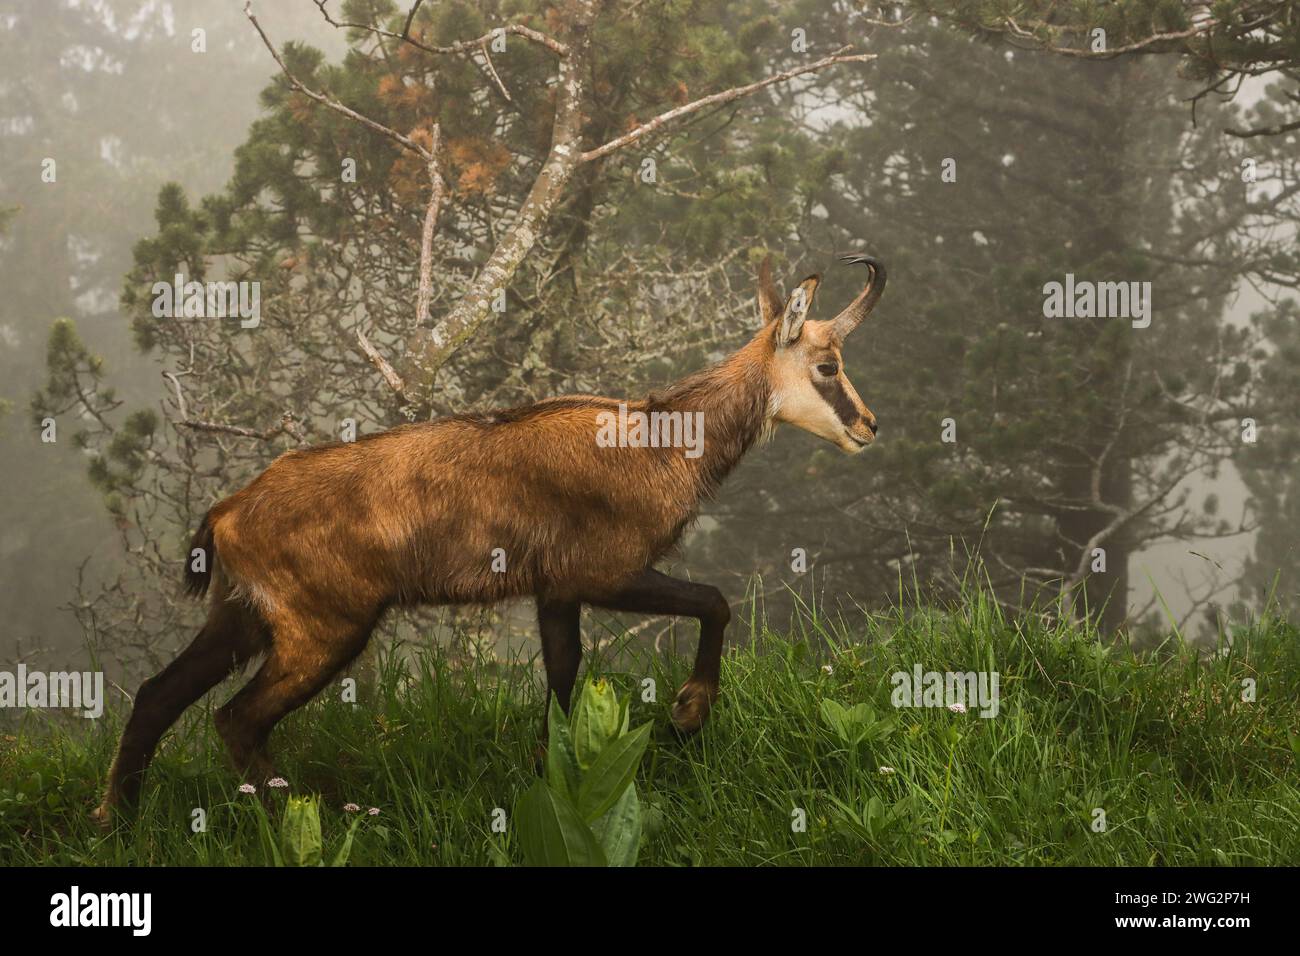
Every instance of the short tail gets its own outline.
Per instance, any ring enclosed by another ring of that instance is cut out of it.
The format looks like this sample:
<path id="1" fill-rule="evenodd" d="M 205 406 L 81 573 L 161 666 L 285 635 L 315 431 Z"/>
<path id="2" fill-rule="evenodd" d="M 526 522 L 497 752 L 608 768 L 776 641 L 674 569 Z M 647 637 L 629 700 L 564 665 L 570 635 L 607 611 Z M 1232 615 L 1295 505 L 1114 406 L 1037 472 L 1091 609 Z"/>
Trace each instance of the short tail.
<path id="1" fill-rule="evenodd" d="M 211 525 L 209 512 L 204 517 L 190 544 L 190 549 L 186 559 L 185 578 L 185 587 L 187 592 L 196 597 L 204 595 L 208 590 L 216 557 L 213 531 Z"/>

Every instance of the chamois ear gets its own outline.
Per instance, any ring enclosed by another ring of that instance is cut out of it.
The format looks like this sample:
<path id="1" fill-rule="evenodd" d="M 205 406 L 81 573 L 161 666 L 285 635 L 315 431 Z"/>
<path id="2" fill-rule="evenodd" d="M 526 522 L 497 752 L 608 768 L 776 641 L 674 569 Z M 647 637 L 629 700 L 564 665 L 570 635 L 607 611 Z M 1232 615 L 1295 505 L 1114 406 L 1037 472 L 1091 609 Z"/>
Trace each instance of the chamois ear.
<path id="1" fill-rule="evenodd" d="M 761 319 L 764 326 L 768 325 L 780 315 L 783 307 L 783 297 L 771 278 L 771 256 L 767 255 L 761 263 L 758 275 L 758 299 Z"/>
<path id="2" fill-rule="evenodd" d="M 806 318 L 812 304 L 815 293 L 820 281 L 820 275 L 812 275 L 801 282 L 785 304 L 776 336 L 777 345 L 784 347 L 792 344 L 799 339 Z"/>

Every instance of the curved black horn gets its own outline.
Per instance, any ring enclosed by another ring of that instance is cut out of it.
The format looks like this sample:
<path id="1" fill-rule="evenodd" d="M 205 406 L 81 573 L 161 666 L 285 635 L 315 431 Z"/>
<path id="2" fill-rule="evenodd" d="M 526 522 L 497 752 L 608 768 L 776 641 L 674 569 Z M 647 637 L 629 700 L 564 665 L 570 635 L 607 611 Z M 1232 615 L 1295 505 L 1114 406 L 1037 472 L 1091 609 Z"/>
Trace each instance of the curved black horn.
<path id="1" fill-rule="evenodd" d="M 883 262 L 871 256 L 859 255 L 846 255 L 840 257 L 841 261 L 852 264 L 866 264 L 870 271 L 870 280 L 863 292 L 833 320 L 834 330 L 841 339 L 851 333 L 873 309 L 883 293 L 887 279 L 887 272 Z"/>

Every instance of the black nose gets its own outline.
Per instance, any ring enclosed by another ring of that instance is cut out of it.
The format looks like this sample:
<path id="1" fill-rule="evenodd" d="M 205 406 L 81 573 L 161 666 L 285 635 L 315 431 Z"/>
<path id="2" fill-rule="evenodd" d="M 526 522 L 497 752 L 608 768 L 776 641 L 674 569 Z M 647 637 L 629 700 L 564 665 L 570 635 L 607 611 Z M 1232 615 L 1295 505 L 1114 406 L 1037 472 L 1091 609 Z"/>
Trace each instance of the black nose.
<path id="1" fill-rule="evenodd" d="M 867 426 L 873 435 L 877 434 L 878 430 L 878 424 L 877 420 L 873 418 L 867 422 Z"/>

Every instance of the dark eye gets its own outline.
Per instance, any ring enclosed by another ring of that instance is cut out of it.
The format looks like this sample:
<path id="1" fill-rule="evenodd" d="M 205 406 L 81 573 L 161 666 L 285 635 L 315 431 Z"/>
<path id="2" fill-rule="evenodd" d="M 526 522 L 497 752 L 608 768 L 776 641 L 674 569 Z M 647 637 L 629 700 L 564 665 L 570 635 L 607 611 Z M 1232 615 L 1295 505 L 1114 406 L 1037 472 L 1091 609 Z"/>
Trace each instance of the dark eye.
<path id="1" fill-rule="evenodd" d="M 838 374 L 839 368 L 838 364 L 834 362 L 824 363 L 816 365 L 818 373 L 826 377 L 832 377 Z"/>

